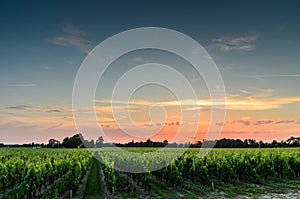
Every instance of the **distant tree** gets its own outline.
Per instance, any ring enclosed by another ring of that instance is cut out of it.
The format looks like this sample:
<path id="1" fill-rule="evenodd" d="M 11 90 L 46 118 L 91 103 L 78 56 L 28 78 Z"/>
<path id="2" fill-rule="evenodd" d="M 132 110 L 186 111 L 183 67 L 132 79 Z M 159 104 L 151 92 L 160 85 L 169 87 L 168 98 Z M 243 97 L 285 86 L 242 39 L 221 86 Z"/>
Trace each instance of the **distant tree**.
<path id="1" fill-rule="evenodd" d="M 252 148 L 258 148 L 259 146 L 260 145 L 256 142 L 257 141 L 253 139 L 249 139 L 248 142 L 249 142 L 249 146 Z"/>
<path id="2" fill-rule="evenodd" d="M 95 144 L 94 140 L 92 138 L 91 141 L 89 143 L 90 148 L 95 148 L 96 147 Z"/>
<path id="3" fill-rule="evenodd" d="M 167 146 L 168 144 L 168 140 L 164 140 L 163 143 L 164 146 Z"/>
<path id="4" fill-rule="evenodd" d="M 249 147 L 249 144 L 247 139 L 245 139 L 244 142 L 244 147 L 247 148 Z"/>
<path id="5" fill-rule="evenodd" d="M 262 141 L 259 142 L 259 147 L 261 148 L 265 148 L 266 146 L 266 144 Z"/>
<path id="6" fill-rule="evenodd" d="M 96 141 L 96 147 L 99 148 L 103 147 L 103 145 L 104 141 L 103 136 L 100 136 Z"/>
<path id="7" fill-rule="evenodd" d="M 89 140 L 91 141 L 85 140 L 83 141 L 84 147 L 89 148 L 95 148 L 95 143 L 93 139 Z"/>
<path id="8" fill-rule="evenodd" d="M 235 141 L 237 142 L 236 146 L 239 148 L 243 148 L 244 146 L 244 144 L 242 140 L 238 139 Z"/>
<path id="9" fill-rule="evenodd" d="M 300 145 L 300 137 L 291 137 L 285 142 L 289 145 L 295 147 L 299 147 Z"/>
<path id="10" fill-rule="evenodd" d="M 77 134 L 69 138 L 67 137 L 63 140 L 62 145 L 63 147 L 68 148 L 79 148 L 84 147 L 83 142 L 83 138 L 81 134 Z"/>
<path id="11" fill-rule="evenodd" d="M 50 139 L 48 142 L 47 147 L 50 148 L 59 148 L 60 146 L 60 142 L 59 141 L 54 139 Z"/>
<path id="12" fill-rule="evenodd" d="M 201 141 L 197 141 L 196 146 L 196 148 L 201 148 L 202 144 L 202 142 Z"/>
<path id="13" fill-rule="evenodd" d="M 272 147 L 277 147 L 278 146 L 278 142 L 275 140 L 274 139 L 270 145 Z"/>
<path id="14" fill-rule="evenodd" d="M 82 134 L 77 134 L 71 137 L 67 137 L 63 139 L 62 143 L 59 141 L 54 139 L 50 139 L 47 144 L 39 144 L 31 143 L 19 145 L 6 145 L 0 142 L 0 147 L 7 147 L 5 146 L 14 147 L 30 147 L 34 146 L 39 147 L 58 148 L 62 147 L 69 148 L 81 148 L 85 147 L 90 148 L 95 148 L 95 147 L 99 148 L 104 146 L 111 146 L 115 145 L 119 147 L 162 147 L 166 146 L 172 148 L 177 148 L 175 147 L 183 148 L 188 147 L 195 148 L 199 148 L 204 147 L 213 146 L 217 148 L 262 148 L 273 147 L 271 148 L 278 147 L 300 147 L 300 137 L 291 137 L 285 141 L 281 141 L 279 142 L 275 140 L 270 143 L 265 142 L 261 141 L 257 142 L 256 140 L 252 139 L 246 139 L 243 141 L 239 139 L 228 139 L 224 138 L 219 140 L 205 140 L 192 143 L 169 143 L 167 139 L 162 142 L 153 141 L 149 139 L 144 142 L 142 141 L 136 142 L 133 140 L 127 143 L 105 143 L 104 145 L 104 140 L 102 136 L 101 136 L 96 140 L 96 144 L 93 139 L 89 141 L 83 138 Z"/>

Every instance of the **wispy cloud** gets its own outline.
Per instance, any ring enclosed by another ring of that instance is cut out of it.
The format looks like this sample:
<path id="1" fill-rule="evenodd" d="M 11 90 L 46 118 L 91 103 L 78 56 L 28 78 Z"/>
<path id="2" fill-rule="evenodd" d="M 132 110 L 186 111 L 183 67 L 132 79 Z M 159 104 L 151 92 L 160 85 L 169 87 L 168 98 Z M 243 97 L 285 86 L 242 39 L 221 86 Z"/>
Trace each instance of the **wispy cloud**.
<path id="1" fill-rule="evenodd" d="M 85 31 L 84 31 L 77 27 L 69 23 L 62 25 L 62 29 L 63 35 L 59 36 L 56 37 L 50 40 L 51 43 L 62 46 L 69 46 L 74 47 L 79 50 L 85 53 L 89 53 L 95 45 L 94 43 L 84 38 L 85 34 L 86 34 Z"/>
<path id="2" fill-rule="evenodd" d="M 60 110 L 56 109 L 50 109 L 52 110 L 47 110 L 44 112 L 53 113 L 57 113 L 62 112 Z"/>
<path id="3" fill-rule="evenodd" d="M 258 80 L 263 80 L 265 78 L 271 78 L 286 77 L 300 77 L 300 74 L 268 74 L 264 75 L 255 75 L 250 77 L 257 79 Z"/>
<path id="4" fill-rule="evenodd" d="M 294 120 L 281 120 L 274 122 L 277 124 L 288 124 L 293 123 L 296 121 Z"/>
<path id="5" fill-rule="evenodd" d="M 166 122 L 165 125 L 170 126 L 177 126 L 181 125 L 179 121 L 175 122 Z"/>
<path id="6" fill-rule="evenodd" d="M 226 124 L 223 122 L 218 122 L 214 125 L 220 126 L 224 126 Z"/>
<path id="7" fill-rule="evenodd" d="M 32 117 L 24 116 L 15 116 L 11 117 L 7 117 L 0 120 L 0 126 L 4 128 L 34 128 L 39 129 L 39 131 L 52 129 L 60 127 L 61 128 L 70 128 L 74 127 L 74 124 L 72 119 L 64 119 L 63 120 L 61 116 L 30 116 Z"/>
<path id="8" fill-rule="evenodd" d="M 0 111 L 0 114 L 5 115 L 15 115 L 15 114 L 10 112 Z"/>
<path id="9" fill-rule="evenodd" d="M 93 42 L 87 40 L 83 38 L 77 37 L 78 36 L 64 35 L 66 36 L 55 37 L 55 38 L 51 40 L 51 42 L 57 45 L 64 46 L 71 46 L 76 48 L 81 51 L 85 53 L 89 53 L 92 49 L 94 46 Z"/>
<path id="10" fill-rule="evenodd" d="M 300 77 L 300 74 L 289 74 L 287 75 L 277 75 L 280 77 Z"/>
<path id="11" fill-rule="evenodd" d="M 260 34 L 253 34 L 251 35 L 235 37 L 224 37 L 218 38 L 213 40 L 214 43 L 205 47 L 209 50 L 217 49 L 220 50 L 224 52 L 235 51 L 251 51 L 255 49 L 255 47 L 254 42 L 258 39 L 259 35 Z"/>
<path id="12" fill-rule="evenodd" d="M 227 120 L 227 121 L 223 123 L 223 122 L 218 123 L 214 124 L 220 126 L 227 125 L 225 126 L 232 125 L 241 124 L 245 126 L 255 126 L 266 125 L 270 124 L 277 125 L 296 124 L 299 124 L 300 122 L 300 118 L 299 120 L 295 119 L 289 120 L 274 120 L 270 119 L 258 120 L 247 120 L 242 119 L 238 120 Z"/>
<path id="13" fill-rule="evenodd" d="M 65 108 L 56 108 L 42 107 L 31 105 L 17 105 L 15 106 L 11 106 L 5 107 L 5 110 L 18 111 L 23 111 L 34 113 L 65 113 L 69 113 L 72 111 Z"/>
<path id="14" fill-rule="evenodd" d="M 250 125 L 250 121 L 246 120 L 234 120 L 230 123 L 233 124 L 239 123 L 245 125 L 245 126 L 249 126 Z"/>
<path id="15" fill-rule="evenodd" d="M 274 89 L 266 88 L 260 88 L 252 87 L 248 90 L 244 89 L 240 90 L 241 93 L 246 96 L 253 98 L 264 98 L 273 96 L 275 91 Z M 240 95 L 235 95 L 238 96 Z"/>
<path id="16" fill-rule="evenodd" d="M 278 97 L 270 96 L 271 92 L 272 93 L 270 89 L 269 93 L 262 93 L 258 92 L 248 96 L 238 95 L 228 95 L 226 101 L 220 101 L 213 104 L 210 99 L 198 100 L 191 100 L 187 99 L 178 101 L 163 101 L 159 102 L 143 101 L 137 100 L 139 101 L 116 101 L 112 102 L 108 100 L 96 100 L 96 103 L 103 104 L 108 104 L 112 103 L 113 106 L 127 105 L 132 106 L 150 106 L 159 105 L 163 107 L 176 106 L 182 106 L 185 108 L 190 108 L 192 107 L 202 109 L 198 107 L 209 107 L 213 105 L 218 106 L 218 105 L 223 106 L 225 105 L 227 110 L 264 110 L 279 109 L 283 106 L 286 105 L 300 102 L 300 96 L 290 97 Z"/>
<path id="17" fill-rule="evenodd" d="M 259 125 L 266 124 L 270 124 L 274 122 L 275 121 L 269 120 L 260 120 L 256 122 L 255 121 L 254 125 Z"/>
<path id="18" fill-rule="evenodd" d="M 29 105 L 28 105 L 19 105 L 15 106 L 11 106 L 5 108 L 7 109 L 20 110 L 28 110 L 28 109 L 33 107 Z"/>

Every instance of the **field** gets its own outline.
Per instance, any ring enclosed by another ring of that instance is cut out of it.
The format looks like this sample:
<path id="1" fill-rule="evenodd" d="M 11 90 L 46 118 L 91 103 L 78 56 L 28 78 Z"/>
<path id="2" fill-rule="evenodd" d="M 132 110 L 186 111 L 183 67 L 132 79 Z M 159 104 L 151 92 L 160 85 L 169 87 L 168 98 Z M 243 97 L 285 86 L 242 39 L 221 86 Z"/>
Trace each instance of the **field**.
<path id="1" fill-rule="evenodd" d="M 155 148 L 124 148 L 124 150 L 115 150 L 111 148 L 94 149 L 89 152 L 84 149 L 58 149 L 2 148 L 0 158 L 0 198 L 112 198 L 235 198 L 272 198 L 272 196 L 279 198 L 299 198 L 300 180 L 300 148 L 248 149 L 214 149 L 203 157 L 199 156 L 200 149 L 189 149 L 183 153 L 182 149 L 169 148 L 162 152 Z M 157 168 L 161 168 L 157 170 L 149 170 L 146 168 Z M 178 158 L 173 158 L 178 154 L 184 153 Z M 137 173 L 126 172 L 133 169 Z M 138 171 L 145 171 L 143 174 Z M 149 153 L 155 151 L 159 153 Z"/>

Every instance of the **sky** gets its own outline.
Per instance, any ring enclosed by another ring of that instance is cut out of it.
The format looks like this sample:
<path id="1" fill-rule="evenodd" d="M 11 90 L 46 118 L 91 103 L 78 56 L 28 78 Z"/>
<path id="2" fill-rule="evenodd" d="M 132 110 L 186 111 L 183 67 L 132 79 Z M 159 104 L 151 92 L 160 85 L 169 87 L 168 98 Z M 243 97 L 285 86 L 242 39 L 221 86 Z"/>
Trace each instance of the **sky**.
<path id="1" fill-rule="evenodd" d="M 191 141 L 202 140 L 205 136 L 209 125 L 224 126 L 219 137 L 262 140 L 266 141 L 285 140 L 292 136 L 300 136 L 300 61 L 299 57 L 300 47 L 300 18 L 298 1 L 167 1 L 85 1 L 23 1 L 2 1 L 0 8 L 0 127 L 0 143 L 11 143 L 46 142 L 51 138 L 61 140 L 78 132 L 74 122 L 72 110 L 72 93 L 76 74 L 85 58 L 93 48 L 106 39 L 123 31 L 143 27 L 160 27 L 175 30 L 187 35 L 202 45 L 212 58 L 221 73 L 226 91 L 226 117 L 223 123 L 210 124 L 211 112 L 209 94 L 202 77 L 196 77 L 188 63 L 171 53 L 150 49 L 131 52 L 117 59 L 110 67 L 104 79 L 100 81 L 95 97 L 95 106 L 99 125 L 113 141 L 124 142 L 140 139 L 135 137 L 125 135 L 119 128 L 114 118 L 110 105 L 111 101 L 107 97 L 122 74 L 135 66 L 149 62 L 158 62 L 172 66 L 192 81 L 199 101 L 189 103 L 187 99 L 182 99 L 191 112 L 189 116 L 191 121 L 201 114 L 197 133 Z M 166 88 L 154 84 L 137 89 L 128 105 L 122 101 L 112 103 L 121 115 L 125 111 L 129 111 L 136 128 L 140 127 L 147 131 L 158 129 L 158 133 L 149 138 L 160 141 L 167 139 L 172 141 L 179 127 L 184 127 L 186 135 L 193 124 L 180 122 L 180 113 L 176 97 Z M 87 128 L 91 125 L 89 116 L 82 116 Z M 96 139 L 97 135 L 85 135 L 90 139 Z M 154 107 L 158 104 L 163 107 L 165 112 L 161 112 L 161 107 Z M 126 123 L 130 131 L 135 127 Z M 162 123 L 161 114 L 167 114 Z M 155 112 L 151 118 L 151 110 Z M 182 142 L 187 141 L 182 137 Z"/>

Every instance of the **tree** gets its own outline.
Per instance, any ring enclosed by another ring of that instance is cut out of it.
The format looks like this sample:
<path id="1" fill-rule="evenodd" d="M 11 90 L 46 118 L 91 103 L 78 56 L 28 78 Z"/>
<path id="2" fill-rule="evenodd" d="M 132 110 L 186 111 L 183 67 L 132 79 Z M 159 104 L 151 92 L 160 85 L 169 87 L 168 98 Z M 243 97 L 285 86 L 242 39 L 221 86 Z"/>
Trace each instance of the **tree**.
<path id="1" fill-rule="evenodd" d="M 163 143 L 164 146 L 167 146 L 168 144 L 168 140 L 164 140 Z"/>
<path id="2" fill-rule="evenodd" d="M 290 137 L 286 142 L 291 146 L 297 147 L 295 146 L 300 146 L 300 137 Z"/>
<path id="3" fill-rule="evenodd" d="M 83 138 L 81 134 L 77 134 L 69 138 L 67 137 L 63 140 L 62 145 L 63 147 L 68 148 L 78 148 L 83 147 Z"/>
<path id="4" fill-rule="evenodd" d="M 278 142 L 275 140 L 273 140 L 271 144 L 271 147 L 277 147 L 278 146 Z"/>
<path id="5" fill-rule="evenodd" d="M 47 146 L 47 147 L 52 148 L 59 148 L 60 142 L 57 140 L 52 138 L 52 139 L 49 140 Z"/>
<path id="6" fill-rule="evenodd" d="M 255 142 L 257 141 L 253 139 L 248 139 L 249 145 L 251 148 L 258 148 L 259 147 L 259 143 Z"/>
<path id="7" fill-rule="evenodd" d="M 266 147 L 266 144 L 262 141 L 259 142 L 259 147 L 262 148 Z"/>
<path id="8" fill-rule="evenodd" d="M 96 147 L 99 148 L 103 147 L 103 145 L 104 141 L 103 136 L 100 136 L 96 141 Z"/>
<path id="9" fill-rule="evenodd" d="M 91 141 L 89 143 L 89 147 L 91 148 L 95 148 L 95 143 L 93 139 L 91 139 Z"/>

